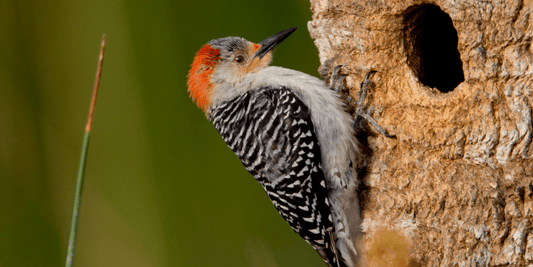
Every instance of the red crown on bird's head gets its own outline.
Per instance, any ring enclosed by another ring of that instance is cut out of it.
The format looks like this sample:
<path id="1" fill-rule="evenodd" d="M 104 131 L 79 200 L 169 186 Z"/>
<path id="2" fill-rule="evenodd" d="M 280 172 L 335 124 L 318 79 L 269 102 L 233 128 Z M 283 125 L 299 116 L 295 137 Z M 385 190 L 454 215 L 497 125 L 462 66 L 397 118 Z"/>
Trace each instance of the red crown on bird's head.
<path id="1" fill-rule="evenodd" d="M 188 90 L 192 98 L 205 113 L 209 104 L 212 85 L 210 82 L 210 77 L 216 64 L 220 59 L 220 51 L 210 45 L 204 45 L 196 54 L 188 74 L 188 81 L 187 79 Z"/>

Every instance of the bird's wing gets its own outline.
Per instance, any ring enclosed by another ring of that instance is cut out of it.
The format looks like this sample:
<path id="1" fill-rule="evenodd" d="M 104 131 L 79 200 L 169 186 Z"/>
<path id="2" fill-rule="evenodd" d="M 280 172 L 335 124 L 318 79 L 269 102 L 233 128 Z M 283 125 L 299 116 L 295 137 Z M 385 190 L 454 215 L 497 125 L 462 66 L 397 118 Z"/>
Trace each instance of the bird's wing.
<path id="1" fill-rule="evenodd" d="M 224 103 L 213 110 L 213 121 L 214 125 L 228 145 L 241 160 L 244 166 L 260 183 L 278 211 L 293 229 L 317 250 L 325 261 L 337 266 L 338 262 L 334 239 L 330 233 L 334 232 L 324 174 L 321 169 L 321 155 L 318 140 L 314 129 L 310 111 L 306 105 L 291 90 L 284 88 L 261 88 Z"/>

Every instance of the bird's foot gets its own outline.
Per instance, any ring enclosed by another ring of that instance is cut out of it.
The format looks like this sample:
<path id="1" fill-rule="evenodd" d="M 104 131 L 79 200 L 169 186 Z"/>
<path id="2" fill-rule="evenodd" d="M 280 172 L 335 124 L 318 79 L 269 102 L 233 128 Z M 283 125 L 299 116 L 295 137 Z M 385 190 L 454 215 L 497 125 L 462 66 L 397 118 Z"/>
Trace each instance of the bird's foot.
<path id="1" fill-rule="evenodd" d="M 395 135 L 390 135 L 387 130 L 380 126 L 367 112 L 363 111 L 364 104 L 367 94 L 370 83 L 369 77 L 373 74 L 377 72 L 372 70 L 367 73 L 364 80 L 361 84 L 358 93 L 358 99 L 356 104 L 355 113 L 355 117 L 353 123 L 354 127 L 358 127 L 361 120 L 363 118 L 369 123 L 380 133 L 385 136 L 394 139 Z"/>
<path id="2" fill-rule="evenodd" d="M 348 75 L 340 74 L 338 73 L 343 65 L 339 65 L 334 68 L 330 77 L 330 89 L 334 91 L 338 94 L 346 88 L 346 86 L 342 83 L 342 79 L 346 77 Z"/>

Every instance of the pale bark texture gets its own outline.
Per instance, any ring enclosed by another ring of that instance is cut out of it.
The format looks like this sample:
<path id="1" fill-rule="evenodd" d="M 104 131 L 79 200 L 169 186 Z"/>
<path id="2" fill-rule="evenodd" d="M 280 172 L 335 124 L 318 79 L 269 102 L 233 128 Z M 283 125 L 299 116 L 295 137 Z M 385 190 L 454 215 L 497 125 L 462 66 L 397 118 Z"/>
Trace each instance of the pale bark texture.
<path id="1" fill-rule="evenodd" d="M 376 70 L 365 107 L 377 122 L 397 138 L 388 138 L 367 127 L 368 137 L 361 137 L 368 147 L 369 165 L 361 186 L 364 247 L 362 265 L 371 266 L 533 266 L 533 149 L 532 145 L 533 61 L 531 41 L 533 34 L 533 1 L 453 1 L 437 0 L 429 2 L 406 0 L 375 1 L 311 0 L 312 19 L 307 26 L 319 51 L 321 75 L 327 80 L 336 64 L 344 64 L 341 73 L 346 74 L 347 93 L 355 100 L 360 83 L 367 71 Z"/>

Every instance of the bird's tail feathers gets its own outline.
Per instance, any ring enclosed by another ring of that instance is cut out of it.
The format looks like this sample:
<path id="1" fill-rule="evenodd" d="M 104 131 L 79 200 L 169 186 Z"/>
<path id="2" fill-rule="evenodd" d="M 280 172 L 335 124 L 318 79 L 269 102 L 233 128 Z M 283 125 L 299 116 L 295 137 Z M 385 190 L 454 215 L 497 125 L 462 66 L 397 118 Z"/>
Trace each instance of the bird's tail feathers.
<path id="1" fill-rule="evenodd" d="M 324 237 L 324 246 L 316 247 L 315 248 L 318 253 L 329 267 L 347 267 L 338 251 L 335 234 L 333 230 L 328 231 Z"/>

